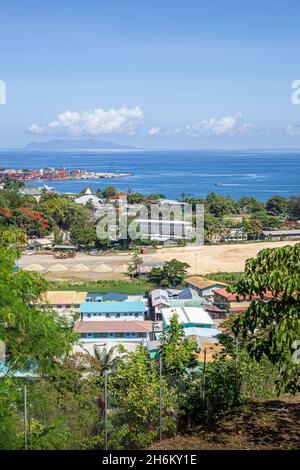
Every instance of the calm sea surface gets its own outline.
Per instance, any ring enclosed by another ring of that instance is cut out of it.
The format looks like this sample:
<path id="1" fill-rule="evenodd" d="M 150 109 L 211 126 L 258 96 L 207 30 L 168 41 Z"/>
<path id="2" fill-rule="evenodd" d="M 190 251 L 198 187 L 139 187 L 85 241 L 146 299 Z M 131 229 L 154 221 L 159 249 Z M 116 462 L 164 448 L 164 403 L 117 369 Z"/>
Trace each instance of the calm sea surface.
<path id="1" fill-rule="evenodd" d="M 38 168 L 53 167 L 80 168 L 92 171 L 131 172 L 135 176 L 110 180 L 99 179 L 47 183 L 60 192 L 71 192 L 78 193 L 87 185 L 94 190 L 112 184 L 122 190 L 132 189 L 146 194 L 153 193 L 160 193 L 170 198 L 178 198 L 183 193 L 188 193 L 194 196 L 203 197 L 213 191 L 225 195 L 230 194 L 236 199 L 245 195 L 253 195 L 262 200 L 266 200 L 272 195 L 283 195 L 300 194 L 300 152 L 282 151 L 241 152 L 235 151 L 130 151 L 113 152 L 104 151 L 98 152 L 0 151 L 0 168 Z M 41 182 L 34 182 L 35 185 L 41 185 Z"/>

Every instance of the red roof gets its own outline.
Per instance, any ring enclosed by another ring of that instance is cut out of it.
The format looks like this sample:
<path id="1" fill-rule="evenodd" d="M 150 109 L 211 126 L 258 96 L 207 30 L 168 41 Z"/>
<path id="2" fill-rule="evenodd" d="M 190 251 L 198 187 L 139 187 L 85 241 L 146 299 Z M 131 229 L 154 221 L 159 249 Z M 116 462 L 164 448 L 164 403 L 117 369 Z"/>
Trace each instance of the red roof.
<path id="1" fill-rule="evenodd" d="M 226 289 L 222 288 L 223 289 L 214 289 L 213 292 L 225 298 L 229 301 L 237 301 L 237 295 L 235 294 L 228 293 Z M 251 299 L 247 296 L 241 296 L 239 297 L 239 301 L 244 301 L 257 300 L 261 300 L 261 297 L 256 294 L 254 294 L 254 295 Z M 271 291 L 266 291 L 264 295 L 264 299 L 271 299 L 274 297 Z"/>
<path id="2" fill-rule="evenodd" d="M 126 333 L 134 332 L 141 333 L 148 332 L 152 331 L 152 322 L 150 321 L 113 321 L 78 321 L 75 326 L 75 331 L 79 333 L 108 332 L 128 332 Z"/>

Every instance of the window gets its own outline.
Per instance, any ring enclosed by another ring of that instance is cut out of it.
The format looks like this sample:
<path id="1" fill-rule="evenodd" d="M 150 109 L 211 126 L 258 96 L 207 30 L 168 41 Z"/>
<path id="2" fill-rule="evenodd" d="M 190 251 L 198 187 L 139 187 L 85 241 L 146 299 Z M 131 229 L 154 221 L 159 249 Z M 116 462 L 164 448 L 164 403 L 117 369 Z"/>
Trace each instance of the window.
<path id="1" fill-rule="evenodd" d="M 138 332 L 137 335 L 137 337 L 141 338 L 145 338 L 146 337 L 146 333 L 142 333 Z"/>
<path id="2" fill-rule="evenodd" d="M 124 338 L 125 336 L 125 334 L 123 333 L 117 332 L 115 335 L 116 338 Z"/>

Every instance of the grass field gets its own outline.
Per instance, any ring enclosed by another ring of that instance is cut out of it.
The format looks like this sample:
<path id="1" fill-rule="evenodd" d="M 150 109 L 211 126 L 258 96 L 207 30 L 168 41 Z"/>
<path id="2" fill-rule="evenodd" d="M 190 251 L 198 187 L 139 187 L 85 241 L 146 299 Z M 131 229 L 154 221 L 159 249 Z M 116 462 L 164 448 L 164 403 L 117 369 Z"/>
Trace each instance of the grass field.
<path id="1" fill-rule="evenodd" d="M 50 282 L 49 288 L 53 290 L 65 290 L 86 291 L 92 293 L 99 293 L 114 292 L 134 295 L 143 293 L 148 292 L 154 288 L 153 284 L 146 281 L 138 282 L 131 282 L 120 280 L 115 280 L 113 281 L 102 281 L 81 283 L 63 282 Z"/>

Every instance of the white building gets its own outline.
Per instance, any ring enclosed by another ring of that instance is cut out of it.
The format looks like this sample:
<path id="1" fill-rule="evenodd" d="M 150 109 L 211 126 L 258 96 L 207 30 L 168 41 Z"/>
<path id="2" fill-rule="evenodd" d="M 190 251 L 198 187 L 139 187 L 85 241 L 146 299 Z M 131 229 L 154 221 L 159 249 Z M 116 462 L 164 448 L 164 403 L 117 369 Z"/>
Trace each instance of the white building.
<path id="1" fill-rule="evenodd" d="M 75 326 L 75 331 L 80 334 L 80 339 L 75 347 L 75 351 L 82 349 L 80 345 L 82 344 L 84 349 L 88 349 L 91 353 L 94 347 L 104 347 L 108 350 L 114 346 L 121 345 L 131 352 L 139 345 L 149 341 L 151 332 L 153 328 L 151 321 L 86 321 L 78 321 Z"/>
<path id="2" fill-rule="evenodd" d="M 185 327 L 192 327 L 196 326 L 206 328 L 211 328 L 214 324 L 214 323 L 209 314 L 201 307 L 171 307 L 169 308 L 162 308 L 161 310 L 163 325 L 165 327 L 169 327 L 170 323 L 173 316 L 176 315 L 180 324 Z"/>
<path id="3" fill-rule="evenodd" d="M 160 241 L 164 242 L 170 240 L 178 241 L 184 239 L 191 239 L 193 232 L 192 222 L 188 221 L 179 220 L 147 219 L 139 218 L 134 222 L 139 226 L 139 230 L 141 238 Z"/>
<path id="4" fill-rule="evenodd" d="M 135 320 L 144 321 L 146 312 L 147 309 L 145 301 L 116 301 L 94 302 L 88 302 L 83 302 L 80 307 L 81 319 L 85 321 L 107 321 L 109 320 L 114 321 L 118 320 L 129 321 Z"/>
<path id="5" fill-rule="evenodd" d="M 102 200 L 99 198 L 93 195 L 91 189 L 89 188 L 87 188 L 84 195 L 77 198 L 75 200 L 76 203 L 82 205 L 86 206 L 87 204 L 91 202 L 94 206 L 96 210 L 97 209 L 102 206 Z"/>

